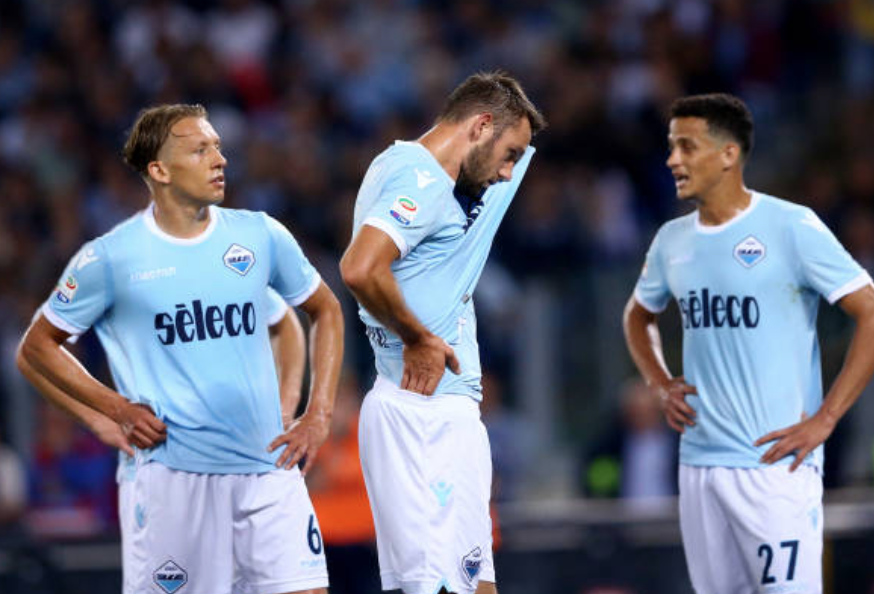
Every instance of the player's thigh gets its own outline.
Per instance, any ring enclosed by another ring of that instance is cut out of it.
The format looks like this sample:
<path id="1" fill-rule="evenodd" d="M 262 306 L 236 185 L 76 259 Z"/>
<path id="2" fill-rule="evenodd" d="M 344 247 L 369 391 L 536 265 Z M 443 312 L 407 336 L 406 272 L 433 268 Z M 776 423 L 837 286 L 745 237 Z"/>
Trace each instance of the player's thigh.
<path id="1" fill-rule="evenodd" d="M 748 594 L 754 592 L 751 586 L 741 548 L 730 529 L 730 519 L 723 508 L 719 498 L 715 496 L 715 468 L 679 465 L 679 514 L 683 545 L 689 576 L 695 591 L 701 594 Z"/>
<path id="2" fill-rule="evenodd" d="M 234 586 L 234 594 L 274 594 L 278 592 L 304 592 L 327 587 L 328 583 L 323 541 L 316 516 L 303 479 L 298 469 L 289 470 L 279 469 L 268 473 L 240 476 L 234 488 L 233 533 L 233 548 L 237 571 Z"/>
<path id="3" fill-rule="evenodd" d="M 362 409 L 360 434 L 362 463 L 376 526 L 381 575 L 384 589 L 403 588 L 405 592 L 436 591 L 441 583 L 448 583 L 456 592 L 472 594 L 480 578 L 494 580 L 491 541 L 491 523 L 488 506 L 491 482 L 491 463 L 487 435 L 480 420 L 476 403 L 464 396 L 427 398 L 378 383 L 366 398 Z"/>
<path id="4" fill-rule="evenodd" d="M 230 521 L 230 494 L 226 477 L 175 471 L 153 461 L 140 467 L 131 483 L 123 485 L 121 493 L 123 542 L 124 594 L 159 593 L 173 594 L 183 586 L 188 594 L 230 594 L 233 576 L 232 533 Z"/>
<path id="5" fill-rule="evenodd" d="M 783 594 L 822 592 L 822 480 L 815 468 L 805 465 L 790 473 L 787 464 L 753 469 L 722 469 L 724 481 L 719 491 L 720 497 L 732 518 L 732 530 L 740 544 L 755 592 L 764 593 L 779 592 Z"/>
<path id="6" fill-rule="evenodd" d="M 394 387 L 387 382 L 378 380 L 365 397 L 360 414 L 359 435 L 359 449 L 362 468 L 376 531 L 380 571 L 384 590 L 401 588 L 397 580 L 408 568 L 419 567 L 427 560 L 423 545 L 428 533 L 428 502 L 427 459 L 424 439 L 426 419 L 415 404 L 393 397 Z"/>

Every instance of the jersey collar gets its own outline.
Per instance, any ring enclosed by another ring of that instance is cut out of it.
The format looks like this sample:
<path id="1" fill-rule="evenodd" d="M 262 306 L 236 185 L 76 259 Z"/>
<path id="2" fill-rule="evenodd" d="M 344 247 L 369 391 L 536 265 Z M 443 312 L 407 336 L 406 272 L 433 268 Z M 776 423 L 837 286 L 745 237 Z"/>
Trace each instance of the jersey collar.
<path id="1" fill-rule="evenodd" d="M 759 202 L 761 197 L 759 193 L 751 190 L 751 197 L 750 204 L 742 211 L 729 220 L 719 225 L 713 226 L 700 224 L 700 214 L 696 209 L 694 218 L 696 231 L 703 234 L 716 234 L 736 224 L 748 216 L 755 208 Z"/>
<path id="2" fill-rule="evenodd" d="M 210 220 L 206 229 L 200 234 L 194 237 L 188 238 L 181 238 L 168 234 L 159 227 L 154 216 L 155 203 L 152 201 L 143 213 L 143 220 L 148 230 L 159 238 L 170 243 L 181 245 L 194 245 L 202 243 L 211 235 L 217 224 L 218 214 L 218 209 L 213 205 L 208 206 Z"/>

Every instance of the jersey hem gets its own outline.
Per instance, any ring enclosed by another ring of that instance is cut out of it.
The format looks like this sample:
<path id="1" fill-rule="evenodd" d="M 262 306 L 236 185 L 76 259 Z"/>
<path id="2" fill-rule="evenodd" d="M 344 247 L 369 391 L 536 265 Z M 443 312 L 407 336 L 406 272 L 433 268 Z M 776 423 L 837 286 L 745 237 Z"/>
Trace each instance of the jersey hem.
<path id="1" fill-rule="evenodd" d="M 157 456 L 153 456 L 142 463 L 158 463 L 172 470 L 186 472 L 194 474 L 218 474 L 222 475 L 237 474 L 262 474 L 271 472 L 277 469 L 275 465 L 267 462 L 255 463 L 235 463 L 224 461 L 217 461 L 213 463 L 201 464 L 189 464 L 168 460 Z"/>
<path id="2" fill-rule="evenodd" d="M 874 284 L 871 277 L 868 272 L 864 271 L 847 283 L 831 292 L 826 298 L 829 304 L 833 304 L 845 296 L 858 290 L 867 285 Z"/>
<path id="3" fill-rule="evenodd" d="M 757 461 L 759 460 L 752 461 L 747 459 L 727 458 L 719 457 L 715 458 L 711 457 L 704 459 L 694 461 L 686 459 L 681 455 L 679 461 L 681 465 L 700 467 L 742 468 L 764 468 L 774 466 L 779 466 L 788 465 L 794 461 L 794 457 L 790 456 L 777 461 L 772 464 L 764 464 Z M 821 465 L 813 460 L 807 459 L 801 463 L 819 469 Z"/>
<path id="4" fill-rule="evenodd" d="M 402 258 L 409 254 L 410 249 L 405 239 L 387 222 L 377 217 L 369 217 L 361 224 L 372 226 L 386 233 L 392 240 L 400 252 L 400 257 Z"/>
<path id="5" fill-rule="evenodd" d="M 57 328 L 69 333 L 74 336 L 79 336 L 88 330 L 88 327 L 81 328 L 65 320 L 51 308 L 48 302 L 47 302 L 42 305 L 41 312 L 51 324 Z"/>

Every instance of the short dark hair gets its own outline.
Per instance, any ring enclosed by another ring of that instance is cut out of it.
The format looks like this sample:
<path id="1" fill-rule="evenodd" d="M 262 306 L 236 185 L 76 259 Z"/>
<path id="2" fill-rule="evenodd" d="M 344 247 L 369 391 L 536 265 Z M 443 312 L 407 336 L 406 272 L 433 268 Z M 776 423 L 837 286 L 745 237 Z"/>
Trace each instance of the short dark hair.
<path id="1" fill-rule="evenodd" d="M 173 125 L 180 120 L 188 117 L 207 118 L 209 113 L 201 104 L 165 104 L 144 109 L 140 111 L 137 118 L 130 131 L 123 149 L 124 161 L 139 174 L 146 177 L 148 164 L 156 159 L 157 155 L 167 138 Z"/>
<path id="2" fill-rule="evenodd" d="M 529 99 L 517 80 L 505 72 L 500 70 L 491 72 L 479 72 L 470 76 L 454 89 L 447 99 L 438 117 L 438 121 L 459 122 L 474 114 L 488 112 L 493 115 L 495 128 L 498 134 L 506 127 L 514 124 L 523 117 L 527 117 L 531 127 L 532 136 L 547 127 L 545 118 Z"/>
<path id="3" fill-rule="evenodd" d="M 752 114 L 746 104 L 736 96 L 724 93 L 716 93 L 689 96 L 678 99 L 670 106 L 670 118 L 697 117 L 705 120 L 708 124 L 709 131 L 713 134 L 725 134 L 729 136 L 739 144 L 744 159 L 749 156 L 753 148 L 754 140 L 754 127 Z"/>

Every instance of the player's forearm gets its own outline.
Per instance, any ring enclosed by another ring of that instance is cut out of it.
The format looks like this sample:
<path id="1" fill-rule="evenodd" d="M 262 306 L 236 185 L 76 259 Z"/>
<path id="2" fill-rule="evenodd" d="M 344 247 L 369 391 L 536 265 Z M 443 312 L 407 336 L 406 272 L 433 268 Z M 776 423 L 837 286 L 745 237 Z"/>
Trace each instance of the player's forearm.
<path id="1" fill-rule="evenodd" d="M 91 431 L 96 431 L 98 426 L 102 422 L 114 422 L 103 414 L 68 395 L 35 370 L 25 358 L 19 354 L 17 360 L 18 368 L 28 381 L 51 403 L 71 416 Z M 75 365 L 80 365 L 68 352 L 66 356 L 72 358 Z"/>
<path id="2" fill-rule="evenodd" d="M 25 336 L 19 348 L 17 359 L 31 368 L 33 373 L 37 374 L 63 394 L 96 411 L 116 421 L 121 408 L 128 402 L 123 397 L 98 381 L 92 376 L 60 345 L 47 336 L 34 333 L 31 328 Z"/>
<path id="3" fill-rule="evenodd" d="M 297 408 L 300 400 L 306 359 L 306 339 L 302 328 L 295 314 L 290 309 L 279 323 L 271 327 L 271 342 L 274 352 L 279 383 L 280 399 L 283 414 L 289 416 L 293 415 Z"/>
<path id="4" fill-rule="evenodd" d="M 310 341 L 311 387 L 306 414 L 331 418 L 343 356 L 343 317 L 339 303 L 331 293 L 330 299 L 316 311 L 311 313 Z"/>
<path id="5" fill-rule="evenodd" d="M 426 327 L 419 321 L 407 305 L 391 270 L 387 269 L 370 275 L 364 281 L 349 287 L 357 301 L 374 317 L 387 328 L 400 337 L 405 344 L 410 344 L 414 343 L 430 333 Z"/>
<path id="6" fill-rule="evenodd" d="M 661 339 L 656 317 L 643 310 L 632 297 L 625 309 L 623 320 L 623 327 L 627 346 L 634 362 L 640 373 L 648 385 L 653 386 L 666 385 L 672 376 L 664 360 Z"/>
<path id="7" fill-rule="evenodd" d="M 857 399 L 874 374 L 874 351 L 871 347 L 874 342 L 874 315 L 857 319 L 857 324 L 841 370 L 833 383 L 824 400 L 819 412 L 829 421 L 834 424 L 845 414 Z"/>

